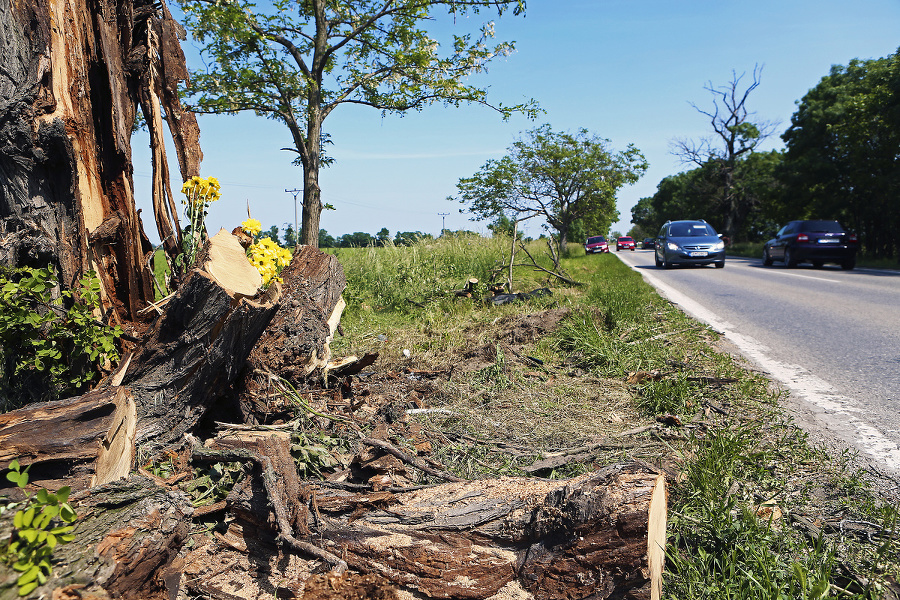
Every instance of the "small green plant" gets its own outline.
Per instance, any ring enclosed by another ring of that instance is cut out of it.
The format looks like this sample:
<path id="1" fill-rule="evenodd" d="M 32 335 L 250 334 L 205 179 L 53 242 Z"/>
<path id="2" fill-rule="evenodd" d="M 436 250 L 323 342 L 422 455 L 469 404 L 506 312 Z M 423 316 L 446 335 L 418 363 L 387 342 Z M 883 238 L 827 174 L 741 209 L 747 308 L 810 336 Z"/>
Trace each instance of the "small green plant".
<path id="1" fill-rule="evenodd" d="M 476 372 L 473 377 L 473 383 L 497 390 L 507 389 L 512 386 L 512 381 L 508 373 L 507 361 L 500 344 L 495 345 L 495 354 L 496 360 L 493 364 L 483 368 Z"/>
<path id="2" fill-rule="evenodd" d="M 83 392 L 100 374 L 100 367 L 119 358 L 115 342 L 122 333 L 121 328 L 106 326 L 95 319 L 94 312 L 100 305 L 100 282 L 92 270 L 82 277 L 77 301 L 74 293 L 68 290 L 58 291 L 58 278 L 54 269 L 49 266 L 41 269 L 26 267 L 15 269 L 0 268 L 0 397 L 5 398 L 7 405 L 1 408 L 8 410 L 19 404 L 35 400 L 53 399 Z"/>
<path id="3" fill-rule="evenodd" d="M 17 579 L 18 592 L 19 596 L 26 596 L 47 581 L 52 571 L 52 553 L 58 544 L 71 542 L 74 538 L 72 523 L 77 519 L 76 513 L 68 502 L 70 487 L 62 487 L 55 494 L 41 488 L 35 495 L 27 497 L 15 514 L 13 519 L 14 529 L 6 549 L 4 558 L 19 575 Z M 23 490 L 28 485 L 28 466 L 23 470 L 16 459 L 10 463 L 7 479 Z"/>

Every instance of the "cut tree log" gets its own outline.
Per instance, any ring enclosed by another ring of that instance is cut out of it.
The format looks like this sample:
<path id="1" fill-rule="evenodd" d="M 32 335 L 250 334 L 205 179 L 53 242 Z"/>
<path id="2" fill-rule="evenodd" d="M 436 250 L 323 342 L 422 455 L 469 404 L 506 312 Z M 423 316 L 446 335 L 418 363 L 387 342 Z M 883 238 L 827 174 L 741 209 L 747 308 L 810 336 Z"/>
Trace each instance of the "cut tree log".
<path id="1" fill-rule="evenodd" d="M 263 283 L 262 277 L 259 272 L 248 260 L 246 252 L 238 238 L 222 228 L 216 235 L 209 239 L 205 247 L 204 254 L 199 258 L 203 269 L 208 273 L 224 288 L 236 297 L 252 297 L 257 294 Z"/>
<path id="2" fill-rule="evenodd" d="M 86 393 L 82 396 L 55 402 L 33 404 L 19 410 L 0 415 L 0 465 L 7 466 L 14 458 L 24 465 L 30 465 L 29 478 L 31 484 L 54 490 L 66 485 L 77 491 L 127 476 L 133 460 L 135 428 L 135 405 L 130 393 L 124 388 L 120 387 Z"/>
<path id="3" fill-rule="evenodd" d="M 47 582 L 32 593 L 29 597 L 56 598 L 120 598 L 137 600 L 174 598 L 180 583 L 177 555 L 190 533 L 192 508 L 189 498 L 181 492 L 167 490 L 142 477 L 133 477 L 93 488 L 87 493 L 75 495 L 69 500 L 79 517 L 75 523 L 74 542 L 56 545 L 53 551 L 53 573 Z M 0 600 L 13 600 L 18 598 L 16 585 L 1 585 L 14 583 L 16 573 L 0 562 Z M 9 538 L 11 517 L 0 521 L 0 535 L 4 540 Z"/>
<path id="4" fill-rule="evenodd" d="M 637 462 L 610 466 L 572 480 L 560 481 L 509 478 L 446 484 L 386 498 L 382 491 L 377 502 L 367 502 L 367 494 L 341 494 L 330 490 L 316 499 L 319 510 L 332 518 L 318 533 L 324 548 L 343 557 L 351 568 L 380 575 L 396 584 L 435 598 L 488 598 L 514 581 L 538 599 L 621 598 L 657 600 L 661 595 L 666 528 L 666 477 Z"/>

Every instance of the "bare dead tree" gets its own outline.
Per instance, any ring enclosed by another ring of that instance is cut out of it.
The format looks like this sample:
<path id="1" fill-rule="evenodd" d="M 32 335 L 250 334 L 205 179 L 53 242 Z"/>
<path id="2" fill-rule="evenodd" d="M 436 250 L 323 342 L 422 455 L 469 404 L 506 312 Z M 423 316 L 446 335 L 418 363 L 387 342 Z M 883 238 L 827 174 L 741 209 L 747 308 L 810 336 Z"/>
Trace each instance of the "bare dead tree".
<path id="1" fill-rule="evenodd" d="M 708 117 L 714 135 L 697 140 L 676 138 L 671 144 L 671 152 L 686 164 L 693 164 L 702 168 L 711 168 L 720 185 L 719 202 L 724 219 L 722 232 L 731 237 L 738 228 L 744 200 L 735 182 L 735 173 L 739 161 L 751 153 L 779 127 L 779 122 L 754 119 L 755 113 L 750 111 L 747 105 L 750 94 L 760 86 L 762 65 L 755 65 L 749 85 L 743 88 L 742 81 L 746 74 L 733 71 L 731 80 L 727 85 L 715 86 L 709 81 L 704 87 L 713 97 L 712 110 L 704 110 L 692 102 L 691 106 L 701 114 Z"/>

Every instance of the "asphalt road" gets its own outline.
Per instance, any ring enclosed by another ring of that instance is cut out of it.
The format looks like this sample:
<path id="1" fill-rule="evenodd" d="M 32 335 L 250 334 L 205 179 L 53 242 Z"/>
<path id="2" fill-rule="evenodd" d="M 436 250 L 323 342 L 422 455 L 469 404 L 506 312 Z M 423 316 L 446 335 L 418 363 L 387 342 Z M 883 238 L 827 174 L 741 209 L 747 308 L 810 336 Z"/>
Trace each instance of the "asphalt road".
<path id="1" fill-rule="evenodd" d="M 832 264 L 816 270 L 807 264 L 789 270 L 779 263 L 764 268 L 760 259 L 728 257 L 725 268 L 700 267 L 664 269 L 655 267 L 652 250 L 612 252 L 643 275 L 657 290 L 687 312 L 723 334 L 747 359 L 791 391 L 785 404 L 800 425 L 810 432 L 812 440 L 837 448 L 857 449 L 864 464 L 900 484 L 900 295 L 900 272 L 859 268 L 847 272 Z"/>

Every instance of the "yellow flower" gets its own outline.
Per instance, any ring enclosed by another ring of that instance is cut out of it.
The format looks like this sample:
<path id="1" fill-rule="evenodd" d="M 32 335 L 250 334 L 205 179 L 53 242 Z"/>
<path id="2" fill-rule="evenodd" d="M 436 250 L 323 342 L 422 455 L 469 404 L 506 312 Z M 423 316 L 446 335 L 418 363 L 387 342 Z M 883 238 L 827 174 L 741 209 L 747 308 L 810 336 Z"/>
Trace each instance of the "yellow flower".
<path id="1" fill-rule="evenodd" d="M 253 218 L 249 218 L 240 224 L 242 228 L 248 235 L 255 236 L 261 232 L 261 222 Z"/>

